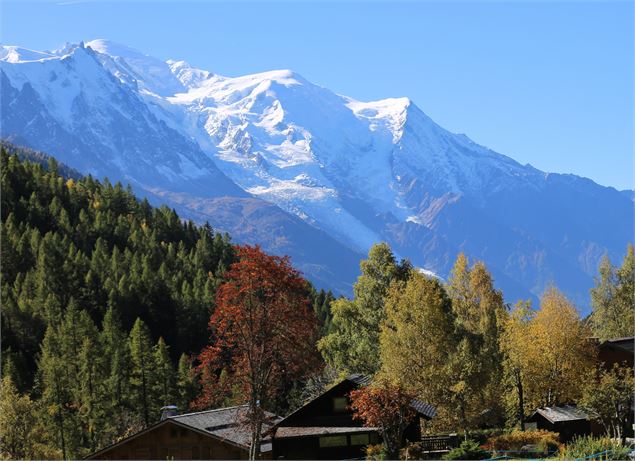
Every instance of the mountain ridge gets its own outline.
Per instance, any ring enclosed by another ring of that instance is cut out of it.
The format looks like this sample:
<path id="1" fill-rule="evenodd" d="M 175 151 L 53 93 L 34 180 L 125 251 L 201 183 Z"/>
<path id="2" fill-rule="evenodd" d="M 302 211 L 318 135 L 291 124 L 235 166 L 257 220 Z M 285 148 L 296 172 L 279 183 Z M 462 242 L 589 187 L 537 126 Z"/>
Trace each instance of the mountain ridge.
<path id="1" fill-rule="evenodd" d="M 244 206 L 228 206 L 228 196 L 244 204 L 254 199 L 263 202 L 257 209 L 274 211 L 263 203 L 270 203 L 306 231 L 311 228 L 332 240 L 331 248 L 346 248 L 350 255 L 362 255 L 376 241 L 387 241 L 400 256 L 409 257 L 416 265 L 445 277 L 458 251 L 485 261 L 512 301 L 520 297 L 536 297 L 552 281 L 584 308 L 588 308 L 588 292 L 600 257 L 606 253 L 616 260 L 628 243 L 633 201 L 626 194 L 577 176 L 542 172 L 473 142 L 466 135 L 450 133 L 434 122 L 410 98 L 393 98 L 363 103 L 313 84 L 296 72 L 280 70 L 238 77 L 225 77 L 190 66 L 183 61 L 163 61 L 101 39 L 65 49 L 36 61 L 15 61 L 20 51 L 3 52 L 0 67 L 3 81 L 2 106 L 20 107 L 20 113 L 3 117 L 2 136 L 20 139 L 35 148 L 47 151 L 47 142 L 58 151 L 69 151 L 62 160 L 84 172 L 97 167 L 111 176 L 119 176 L 149 194 L 173 201 L 181 214 L 191 213 L 213 218 L 213 203 L 224 209 L 225 224 L 242 222 Z M 82 84 L 70 102 L 60 100 L 50 87 L 56 82 L 44 82 L 66 59 L 68 72 L 63 78 Z M 290 237 L 300 265 L 314 267 L 319 238 L 311 232 L 306 244 L 314 253 L 313 262 L 303 261 L 301 235 Z M 45 128 L 33 129 L 31 121 L 39 108 L 44 127 L 55 127 L 53 141 L 44 139 Z M 332 279 L 326 283 L 350 286 L 357 269 L 347 270 L 346 281 Z M 338 266 L 337 258 L 329 257 L 317 264 L 322 268 Z M 100 91 L 89 89 L 94 78 L 104 82 Z M 90 66 L 81 67 L 86 57 L 93 59 Z M 85 155 L 90 147 L 102 152 Z M 120 141 L 104 149 L 113 138 Z M 233 224 L 232 236 L 241 227 Z"/>

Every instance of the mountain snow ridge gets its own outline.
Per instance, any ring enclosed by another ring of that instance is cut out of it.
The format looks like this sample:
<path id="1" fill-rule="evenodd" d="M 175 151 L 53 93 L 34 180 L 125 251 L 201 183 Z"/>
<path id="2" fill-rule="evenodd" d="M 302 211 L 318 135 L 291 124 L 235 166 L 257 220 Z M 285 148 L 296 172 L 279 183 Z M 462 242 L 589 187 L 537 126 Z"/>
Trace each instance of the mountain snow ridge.
<path id="1" fill-rule="evenodd" d="M 2 97 L 7 101 L 21 101 L 21 107 L 43 104 L 47 126 L 59 126 L 56 148 L 74 147 L 77 156 L 61 159 L 83 171 L 119 178 L 194 213 L 206 200 L 226 194 L 263 199 L 325 233 L 360 255 L 377 241 L 388 241 L 399 255 L 410 257 L 417 265 L 445 276 L 458 250 L 487 261 L 497 279 L 514 296 L 538 295 L 552 279 L 581 303 L 600 256 L 606 251 L 615 258 L 629 239 L 626 232 L 592 230 L 577 208 L 591 208 L 598 218 L 611 211 L 633 216 L 627 197 L 572 175 L 549 175 L 477 144 L 464 135 L 451 133 L 436 124 L 408 98 L 391 98 L 364 103 L 315 85 L 291 70 L 278 70 L 237 77 L 226 77 L 190 66 L 186 61 L 163 61 L 103 39 L 44 53 L 3 46 L 0 68 L 12 91 Z M 36 112 L 25 110 L 24 120 L 11 120 L 2 135 L 20 138 L 37 148 L 43 148 L 43 132 L 30 133 L 25 121 Z M 546 216 L 571 222 L 555 223 L 553 233 L 535 224 Z M 98 149 L 91 159 L 78 159 L 87 148 Z M 621 225 L 624 221 L 612 216 L 604 221 Z M 173 145 L 165 149 L 167 132 Z M 85 138 L 80 146 L 73 145 L 78 138 Z"/>

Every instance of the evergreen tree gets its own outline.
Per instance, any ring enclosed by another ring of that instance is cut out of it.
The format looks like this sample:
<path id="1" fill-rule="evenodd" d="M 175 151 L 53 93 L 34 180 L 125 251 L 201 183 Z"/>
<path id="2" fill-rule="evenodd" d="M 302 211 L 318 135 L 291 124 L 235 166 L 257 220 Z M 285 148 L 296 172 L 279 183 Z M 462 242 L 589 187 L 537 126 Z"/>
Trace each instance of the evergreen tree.
<path id="1" fill-rule="evenodd" d="M 82 423 L 84 436 L 86 440 L 85 445 L 88 449 L 88 453 L 92 452 L 102 445 L 103 435 L 102 429 L 105 424 L 105 420 L 108 416 L 104 388 L 105 375 L 103 365 L 103 355 L 98 343 L 95 338 L 85 337 L 82 343 L 78 357 L 79 367 L 78 379 L 80 384 L 79 391 L 79 417 Z"/>
<path id="2" fill-rule="evenodd" d="M 145 324 L 141 319 L 137 319 L 134 324 L 129 336 L 129 343 L 131 362 L 131 403 L 142 415 L 144 424 L 147 428 L 156 417 L 157 402 L 153 401 L 154 395 L 152 388 L 154 360 L 152 347 L 149 330 Z"/>
<path id="3" fill-rule="evenodd" d="M 126 341 L 126 337 L 121 328 L 120 321 L 114 309 L 111 306 L 104 317 L 102 325 L 102 330 L 100 334 L 101 345 L 106 362 L 105 367 L 107 375 L 105 379 L 105 383 L 106 389 L 105 393 L 108 400 L 108 406 L 113 417 L 116 413 L 116 408 L 126 405 L 130 398 L 129 379 L 130 372 L 129 367 L 130 362 L 129 351 Z"/>
<path id="4" fill-rule="evenodd" d="M 190 408 L 190 403 L 194 401 L 199 392 L 197 378 L 194 367 L 192 365 L 192 359 L 183 353 L 179 359 L 177 377 L 177 390 L 178 398 L 177 405 L 183 412 Z"/>
<path id="5" fill-rule="evenodd" d="M 48 432 L 52 435 L 55 447 L 61 451 L 63 459 L 73 459 L 79 457 L 78 449 L 80 444 L 80 435 L 76 418 L 73 409 L 73 397 L 72 392 L 73 386 L 71 382 L 72 375 L 68 372 L 68 368 L 66 363 L 59 353 L 62 347 L 59 334 L 53 327 L 49 326 L 44 337 L 39 364 L 39 372 L 42 389 L 42 402 L 48 410 L 44 415 L 47 419 L 46 424 Z"/>
<path id="6" fill-rule="evenodd" d="M 154 349 L 153 387 L 153 395 L 157 395 L 161 406 L 174 405 L 176 401 L 176 380 L 175 371 L 168 352 L 168 347 L 161 336 Z"/>

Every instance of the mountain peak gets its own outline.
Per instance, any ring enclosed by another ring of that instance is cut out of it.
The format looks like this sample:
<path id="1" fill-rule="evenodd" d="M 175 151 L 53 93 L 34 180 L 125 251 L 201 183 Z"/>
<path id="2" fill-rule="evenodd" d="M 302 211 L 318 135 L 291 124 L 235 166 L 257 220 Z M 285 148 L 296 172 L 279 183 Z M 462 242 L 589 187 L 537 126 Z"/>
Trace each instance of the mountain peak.
<path id="1" fill-rule="evenodd" d="M 85 43 L 85 47 L 89 47 L 98 52 L 104 54 L 114 57 L 132 58 L 149 57 L 149 56 L 133 48 L 111 40 L 103 39 L 95 39 Z"/>
<path id="2" fill-rule="evenodd" d="M 616 259 L 630 237 L 626 231 L 633 216 L 632 193 L 621 193 L 572 176 L 545 173 L 479 145 L 463 135 L 454 134 L 439 126 L 408 98 L 390 98 L 367 102 L 357 101 L 310 82 L 293 70 L 283 69 L 228 78 L 194 68 L 185 61 L 163 61 L 116 42 L 100 39 L 49 53 L 2 46 L 0 61 L 3 102 L 18 110 L 2 110 L 1 135 L 24 139 L 34 147 L 60 153 L 70 165 L 90 174 L 100 173 L 129 182 L 153 197 L 169 197 L 179 209 L 201 220 L 218 218 L 209 206 L 209 198 L 235 191 L 263 199 L 356 252 L 365 252 L 374 242 L 388 241 L 399 255 L 411 258 L 413 263 L 445 277 L 458 250 L 485 261 L 511 300 L 538 294 L 551 279 L 575 300 L 585 302 L 597 261 L 605 253 Z"/>
<path id="3" fill-rule="evenodd" d="M 116 67 L 114 74 L 120 76 L 121 81 L 128 80 L 128 76 L 134 79 L 141 90 L 148 93 L 164 97 L 169 96 L 185 91 L 185 86 L 174 74 L 168 63 L 125 45 L 105 39 L 96 39 L 86 43 L 86 47 L 111 58 L 114 62 Z"/>
<path id="4" fill-rule="evenodd" d="M 14 63 L 36 61 L 56 57 L 52 54 L 47 52 L 37 51 L 17 46 L 7 45 L 0 45 L 0 61 L 6 61 L 4 62 Z"/>

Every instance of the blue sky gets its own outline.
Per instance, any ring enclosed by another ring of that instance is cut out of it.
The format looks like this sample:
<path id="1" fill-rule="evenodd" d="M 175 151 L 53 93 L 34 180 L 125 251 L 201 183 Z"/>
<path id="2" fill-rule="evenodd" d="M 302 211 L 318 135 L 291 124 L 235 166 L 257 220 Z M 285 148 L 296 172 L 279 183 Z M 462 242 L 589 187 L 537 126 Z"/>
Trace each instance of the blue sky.
<path id="1" fill-rule="evenodd" d="M 1 42 L 36 49 L 52 49 L 69 42 L 99 38 L 115 40 L 161 58 L 183 59 L 198 67 L 231 76 L 279 68 L 291 68 L 313 82 L 361 100 L 408 96 L 444 128 L 469 135 L 474 141 L 546 171 L 574 173 L 620 189 L 635 188 L 634 131 L 634 2 L 613 2 L 475 2 L 322 2 L 318 3 L 218 2 L 101 2 L 72 0 L 56 2 L 41 1 L 34 3 L 1 1 Z"/>

